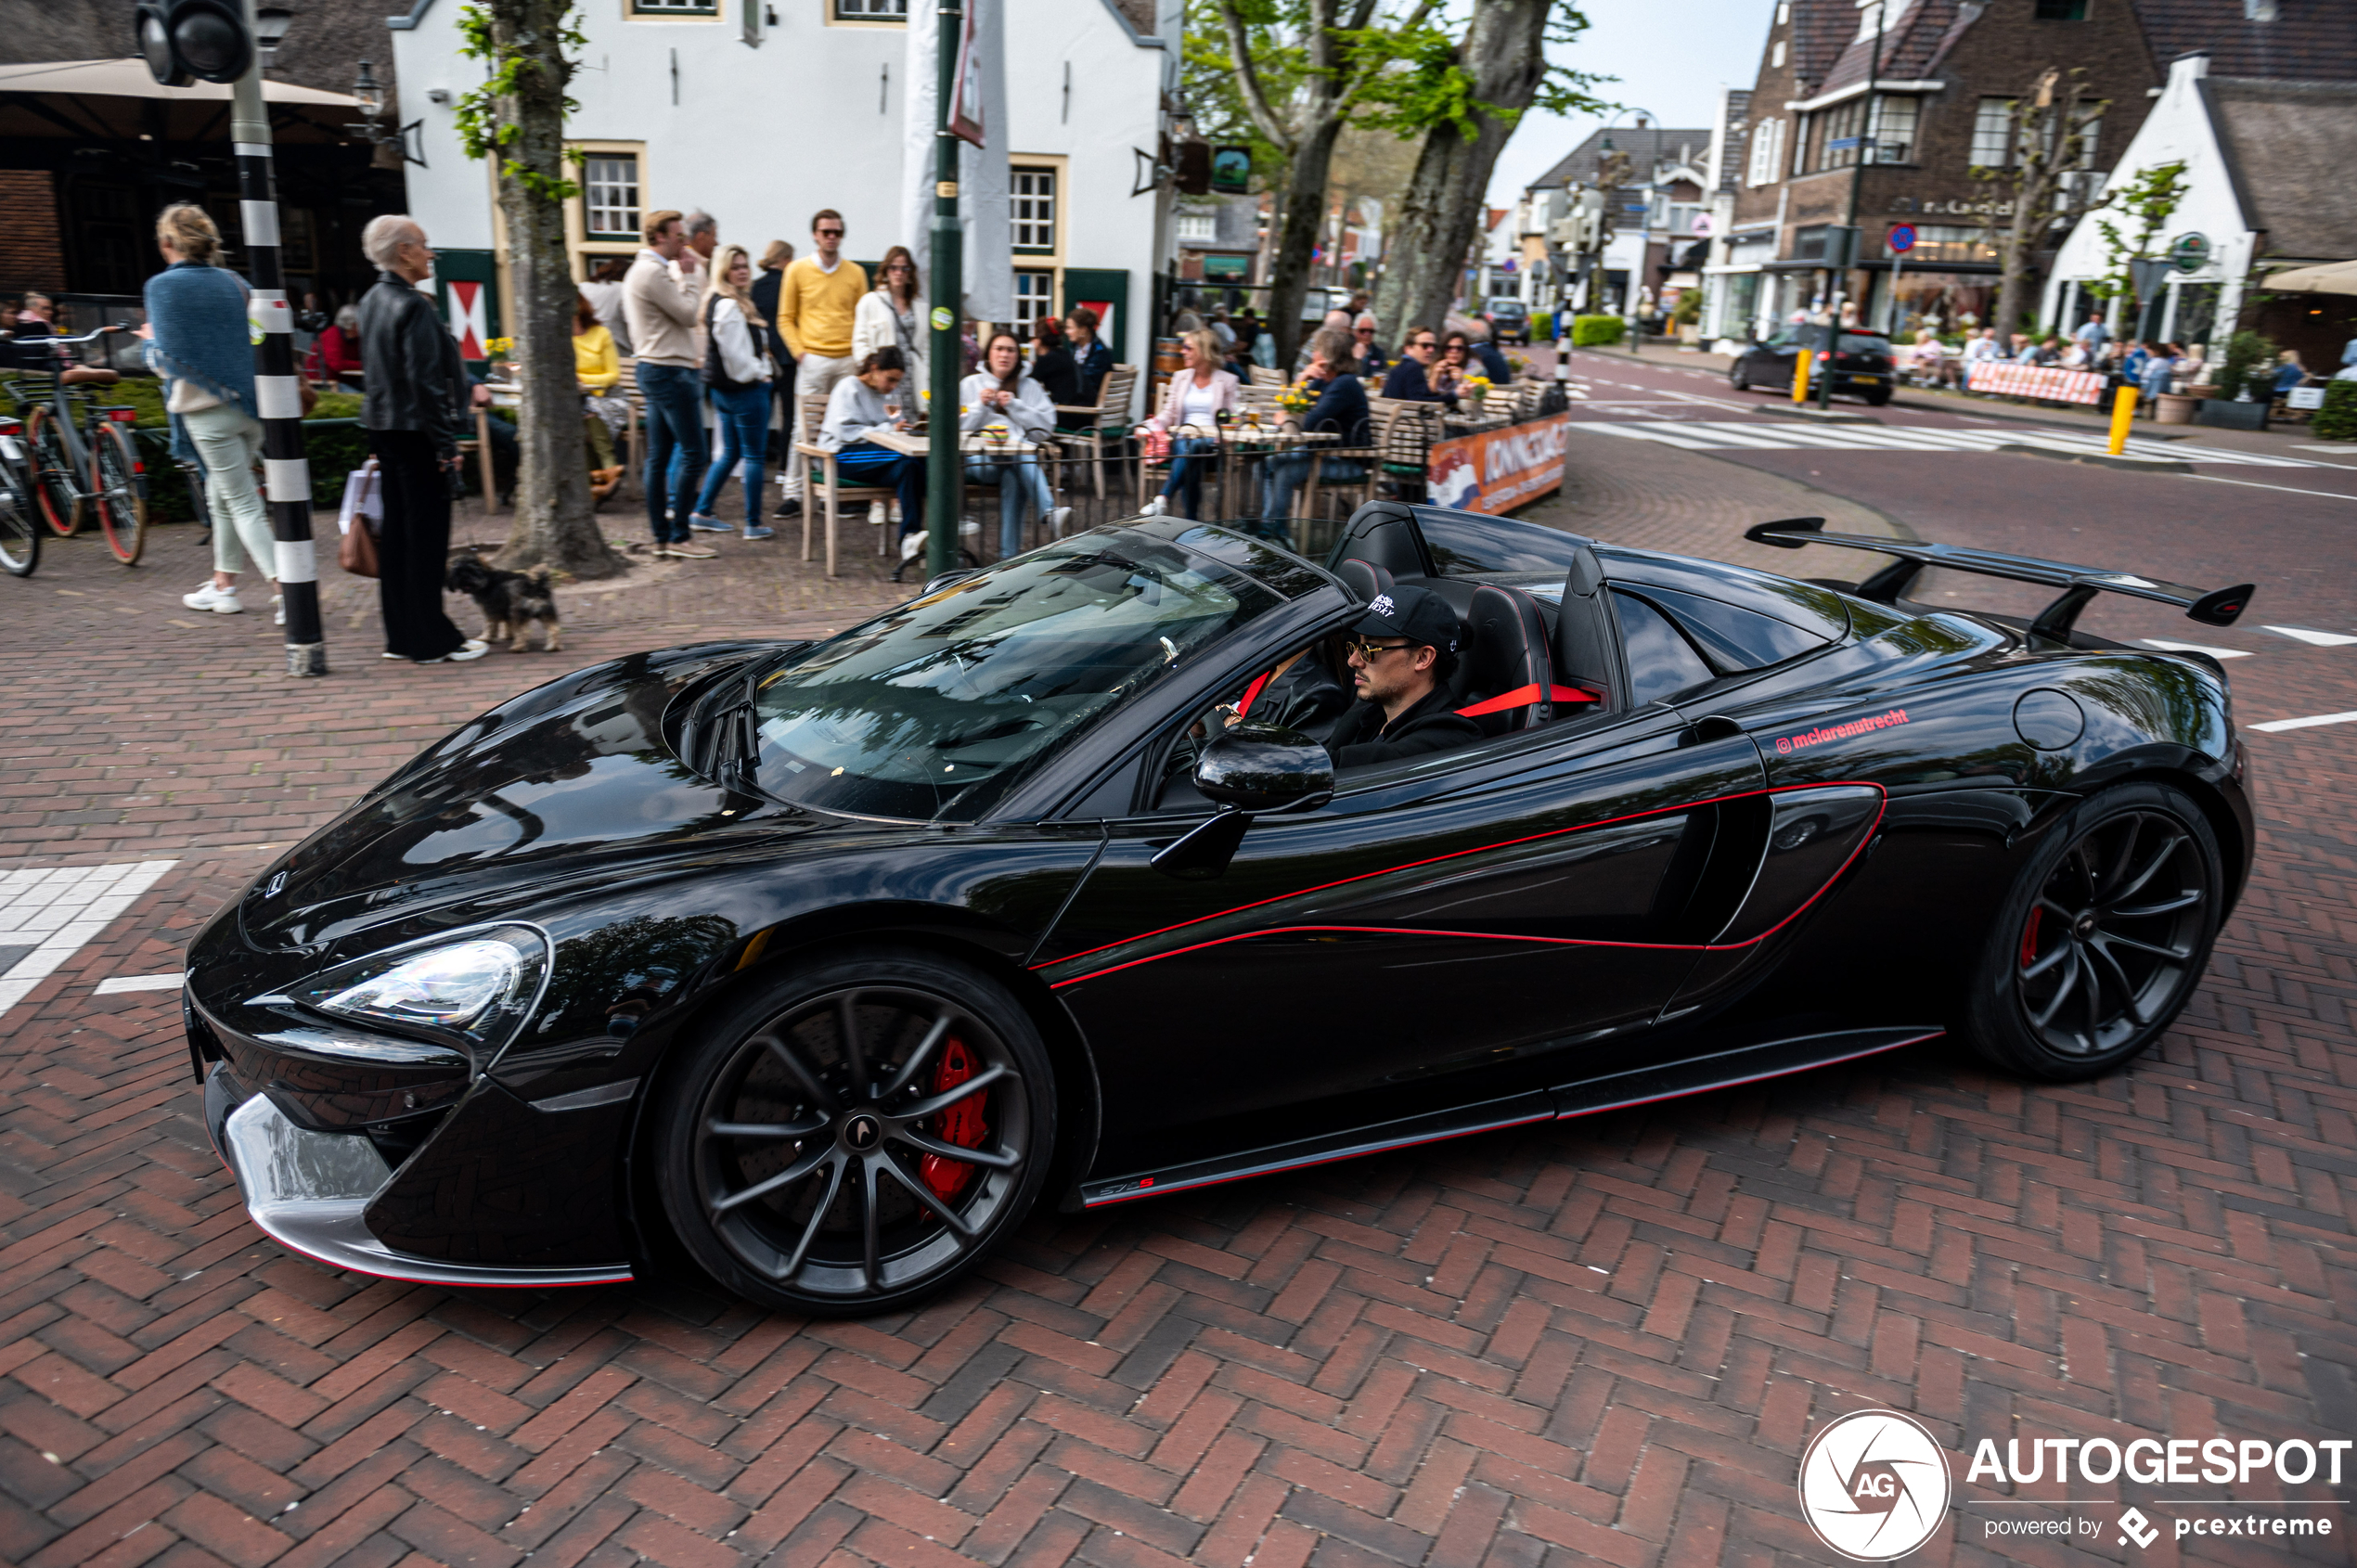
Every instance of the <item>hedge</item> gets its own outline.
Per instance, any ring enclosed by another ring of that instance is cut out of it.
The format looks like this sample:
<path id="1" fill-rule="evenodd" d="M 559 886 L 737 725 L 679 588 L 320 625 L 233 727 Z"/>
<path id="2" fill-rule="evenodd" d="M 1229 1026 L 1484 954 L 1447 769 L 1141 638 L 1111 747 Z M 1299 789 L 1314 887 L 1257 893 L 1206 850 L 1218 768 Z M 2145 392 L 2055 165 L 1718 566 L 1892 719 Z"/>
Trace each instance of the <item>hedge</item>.
<path id="1" fill-rule="evenodd" d="M 1599 315 L 1582 315 L 1575 317 L 1572 324 L 1572 342 L 1574 347 L 1613 344 L 1622 341 L 1626 328 L 1626 321 L 1620 316 Z"/>
<path id="2" fill-rule="evenodd" d="M 2357 381 L 2336 380 L 2327 384 L 2322 407 L 2314 415 L 2312 425 L 2312 433 L 2324 440 L 2357 440 Z"/>

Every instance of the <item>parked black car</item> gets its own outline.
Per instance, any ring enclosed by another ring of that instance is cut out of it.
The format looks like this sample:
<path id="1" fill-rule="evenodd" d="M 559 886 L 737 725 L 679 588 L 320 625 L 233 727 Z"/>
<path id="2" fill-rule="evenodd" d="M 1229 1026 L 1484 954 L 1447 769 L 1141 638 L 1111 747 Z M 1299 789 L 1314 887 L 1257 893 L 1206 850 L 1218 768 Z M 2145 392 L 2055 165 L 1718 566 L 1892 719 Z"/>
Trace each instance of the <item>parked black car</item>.
<path id="1" fill-rule="evenodd" d="M 331 1265 L 411 1281 L 541 1285 L 626 1279 L 680 1247 L 730 1291 L 792 1312 L 869 1312 L 910 1303 L 968 1268 L 1042 1199 L 1072 1212 L 1379 1150 L 1704 1091 L 1959 1034 L 1994 1064 L 2035 1080 L 2092 1078 L 2144 1051 L 2188 998 L 2250 869 L 2254 837 L 2225 675 L 2212 658 L 2107 644 L 2073 624 L 2096 592 L 2130 594 L 2230 623 L 2250 595 L 1969 550 L 1824 533 L 1814 518 L 1758 526 L 1755 540 L 1848 544 L 1894 558 L 1863 583 L 1799 581 L 1477 515 L 1378 501 L 1361 508 L 1323 567 L 1219 525 L 1140 517 L 959 577 L 824 643 L 712 642 L 598 663 L 510 700 L 437 742 L 262 874 L 190 945 L 185 1018 L 209 1127 L 264 1232 Z M 1317 739 L 1253 720 L 1251 705 L 1279 662 L 1311 657 L 1401 583 L 1436 592 L 1461 616 L 1464 651 L 1449 690 L 1486 733 L 1456 750 L 1338 774 Z M 1907 598 L 1926 564 L 2050 585 L 2059 597 L 2030 623 Z"/>
<path id="2" fill-rule="evenodd" d="M 1842 328 L 1835 335 L 1831 362 L 1834 395 L 1858 395 L 1873 406 L 1887 405 L 1896 385 L 1896 369 L 1888 337 L 1880 333 Z M 1753 341 L 1729 367 L 1729 381 L 1735 391 L 1760 389 L 1789 392 L 1795 379 L 1796 358 L 1805 346 L 1822 351 L 1828 328 L 1789 325 L 1764 341 Z M 1822 368 L 1812 369 L 1812 396 L 1814 376 L 1822 373 Z"/>
<path id="3" fill-rule="evenodd" d="M 1515 296 L 1500 296 L 1488 299 L 1481 317 L 1490 328 L 1493 341 L 1501 344 L 1510 341 L 1526 345 L 1529 341 L 1529 313 L 1525 302 Z"/>

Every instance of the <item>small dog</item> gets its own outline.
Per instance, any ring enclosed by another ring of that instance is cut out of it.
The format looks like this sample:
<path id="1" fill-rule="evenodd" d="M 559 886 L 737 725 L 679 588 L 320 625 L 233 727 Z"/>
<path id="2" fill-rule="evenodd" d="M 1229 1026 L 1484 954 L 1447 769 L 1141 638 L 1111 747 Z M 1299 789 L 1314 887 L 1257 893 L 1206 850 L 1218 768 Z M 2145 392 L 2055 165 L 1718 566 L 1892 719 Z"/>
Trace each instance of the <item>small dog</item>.
<path id="1" fill-rule="evenodd" d="M 484 641 L 524 651 L 530 623 L 537 621 L 544 627 L 544 651 L 560 652 L 561 628 L 547 567 L 526 573 L 496 569 L 470 551 L 454 556 L 444 582 L 448 589 L 471 598 L 485 617 Z"/>

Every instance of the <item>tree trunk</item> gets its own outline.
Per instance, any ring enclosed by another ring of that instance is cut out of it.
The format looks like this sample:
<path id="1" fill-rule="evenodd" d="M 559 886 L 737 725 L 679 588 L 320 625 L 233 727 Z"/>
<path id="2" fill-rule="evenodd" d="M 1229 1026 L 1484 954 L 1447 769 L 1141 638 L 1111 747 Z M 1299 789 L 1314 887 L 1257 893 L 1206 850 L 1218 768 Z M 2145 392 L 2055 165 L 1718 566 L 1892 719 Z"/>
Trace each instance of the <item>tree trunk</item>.
<path id="1" fill-rule="evenodd" d="M 628 562 L 607 545 L 590 501 L 582 405 L 572 342 L 577 288 L 570 270 L 562 201 L 546 193 L 569 176 L 563 154 L 563 105 L 570 69 L 560 40 L 570 0 L 491 0 L 494 42 L 522 52 L 514 96 L 501 117 L 517 131 L 503 154 L 537 181 L 511 174 L 497 182 L 509 246 L 512 296 L 508 302 L 521 397 L 517 424 L 520 457 L 514 525 L 497 563 L 513 571 L 546 565 L 582 578 L 603 578 L 628 570 Z"/>
<path id="2" fill-rule="evenodd" d="M 1326 189 L 1333 153 L 1342 127 L 1341 116 L 1320 107 L 1307 122 L 1292 160 L 1283 202 L 1280 238 L 1270 274 L 1269 328 L 1275 336 L 1274 366 L 1289 376 L 1294 357 L 1309 328 L 1302 320 L 1309 272 L 1327 216 Z"/>
<path id="3" fill-rule="evenodd" d="M 1523 110 L 1533 102 L 1547 71 L 1542 50 L 1552 0 L 1476 0 L 1457 60 L 1472 79 L 1471 97 L 1505 113 L 1505 117 L 1477 112 L 1471 137 L 1447 121 L 1429 130 L 1390 239 L 1375 312 L 1396 341 L 1403 340 L 1410 325 L 1423 324 L 1438 331 L 1455 298 L 1466 258 L 1477 236 L 1491 173 Z"/>

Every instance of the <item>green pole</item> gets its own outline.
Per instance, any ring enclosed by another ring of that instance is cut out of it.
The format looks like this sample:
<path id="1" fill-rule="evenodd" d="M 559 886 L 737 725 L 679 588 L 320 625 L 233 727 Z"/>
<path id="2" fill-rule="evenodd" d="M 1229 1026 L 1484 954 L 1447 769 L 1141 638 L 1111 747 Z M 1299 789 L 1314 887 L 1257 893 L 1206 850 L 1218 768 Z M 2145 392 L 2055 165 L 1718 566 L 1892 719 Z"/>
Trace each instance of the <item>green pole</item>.
<path id="1" fill-rule="evenodd" d="M 949 0 L 937 8 L 938 92 L 936 109 L 936 181 L 931 251 L 931 387 L 927 504 L 927 576 L 950 571 L 956 565 L 962 489 L 959 445 L 958 395 L 962 364 L 958 317 L 962 300 L 961 233 L 959 222 L 959 140 L 949 129 L 963 12 L 958 0 Z"/>

